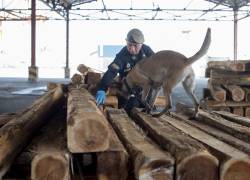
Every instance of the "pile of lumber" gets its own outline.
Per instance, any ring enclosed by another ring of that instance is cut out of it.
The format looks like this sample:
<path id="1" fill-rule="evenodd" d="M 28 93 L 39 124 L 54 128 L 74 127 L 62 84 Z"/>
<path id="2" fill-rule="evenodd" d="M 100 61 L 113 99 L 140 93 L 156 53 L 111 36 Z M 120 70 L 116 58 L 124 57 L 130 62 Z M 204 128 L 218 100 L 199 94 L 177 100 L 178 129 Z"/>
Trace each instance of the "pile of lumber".
<path id="1" fill-rule="evenodd" d="M 207 88 L 204 89 L 204 102 L 201 104 L 207 109 L 225 111 L 231 112 L 231 113 L 242 116 L 250 117 L 250 60 L 238 60 L 236 61 L 212 61 L 208 62 L 206 72 L 206 77 L 209 78 Z"/>
<path id="2" fill-rule="evenodd" d="M 74 83 L 74 85 L 78 84 L 84 87 L 94 96 L 95 96 L 98 89 L 99 84 L 102 76 L 102 73 L 98 73 L 93 70 L 85 65 L 83 64 L 79 64 L 77 68 L 77 69 L 79 73 L 74 74 L 71 79 L 73 85 Z M 118 101 L 116 97 L 117 91 L 118 87 L 119 89 L 119 84 L 116 82 L 119 80 L 115 80 L 110 86 L 107 91 L 106 96 L 105 106 L 108 106 L 116 108 L 118 107 Z"/>
<path id="3" fill-rule="evenodd" d="M 238 180 L 248 180 L 250 176 L 250 149 L 249 145 L 250 133 L 249 122 L 245 119 L 227 121 L 227 114 L 213 114 L 200 110 L 196 120 L 191 121 L 189 116 L 178 113 L 173 113 L 169 116 L 165 115 L 160 118 L 156 118 L 142 112 L 138 109 L 134 109 L 130 118 L 123 109 L 107 107 L 104 113 L 96 106 L 95 99 L 86 88 L 79 84 L 72 84 L 58 85 L 39 98 L 29 107 L 21 112 L 1 115 L 2 121 L 0 132 L 0 179 L 44 179 L 48 180 L 91 179 L 110 180 L 161 179 L 172 180 L 176 179 L 187 180 L 199 179 L 206 180 L 233 180 L 236 176 Z M 181 112 L 189 111 L 182 108 Z M 192 108 L 189 114 L 194 113 Z"/>

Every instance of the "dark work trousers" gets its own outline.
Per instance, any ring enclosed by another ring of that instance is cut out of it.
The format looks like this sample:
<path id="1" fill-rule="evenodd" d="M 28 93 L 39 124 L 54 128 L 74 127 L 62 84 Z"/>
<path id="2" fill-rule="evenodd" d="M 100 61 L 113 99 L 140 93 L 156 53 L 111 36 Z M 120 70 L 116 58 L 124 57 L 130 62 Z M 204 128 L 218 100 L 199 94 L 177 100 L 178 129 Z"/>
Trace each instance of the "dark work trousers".
<path id="1" fill-rule="evenodd" d="M 141 96 L 139 93 L 136 93 L 136 95 L 130 97 L 128 100 L 120 96 L 118 96 L 118 108 L 124 108 L 128 115 L 130 115 L 132 109 L 135 107 L 141 108 L 145 108 L 145 107 L 141 101 L 140 102 Z"/>

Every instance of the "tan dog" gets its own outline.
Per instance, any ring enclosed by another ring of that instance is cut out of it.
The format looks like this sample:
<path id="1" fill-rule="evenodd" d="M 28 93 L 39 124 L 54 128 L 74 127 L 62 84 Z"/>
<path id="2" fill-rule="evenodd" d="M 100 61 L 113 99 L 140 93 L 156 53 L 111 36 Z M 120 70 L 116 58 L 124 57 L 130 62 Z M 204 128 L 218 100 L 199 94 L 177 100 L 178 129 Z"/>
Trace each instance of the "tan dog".
<path id="1" fill-rule="evenodd" d="M 194 94 L 194 90 L 195 82 L 194 80 L 195 76 L 191 64 L 205 55 L 210 45 L 211 39 L 211 31 L 208 27 L 205 39 L 199 51 L 194 55 L 188 58 L 181 54 L 177 52 L 168 50 L 158 52 L 150 57 L 144 59 L 138 63 L 136 65 L 129 73 L 123 83 L 122 89 L 123 93 L 128 94 L 130 90 L 137 86 L 142 87 L 143 88 L 142 97 L 142 102 L 149 105 L 152 109 L 156 98 L 161 87 L 163 87 L 163 91 L 165 98 L 165 107 L 163 111 L 157 114 L 154 114 L 154 116 L 160 116 L 168 111 L 171 107 L 171 101 L 170 97 L 172 90 L 178 83 L 182 81 L 183 86 L 188 95 L 190 96 L 197 110 L 199 105 L 198 101 Z"/>

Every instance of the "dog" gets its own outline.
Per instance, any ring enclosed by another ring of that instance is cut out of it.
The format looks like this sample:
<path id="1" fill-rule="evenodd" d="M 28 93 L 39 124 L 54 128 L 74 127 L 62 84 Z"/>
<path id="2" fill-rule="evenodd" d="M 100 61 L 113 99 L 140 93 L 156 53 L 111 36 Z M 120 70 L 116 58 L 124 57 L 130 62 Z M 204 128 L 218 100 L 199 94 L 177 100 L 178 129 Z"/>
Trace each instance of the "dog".
<path id="1" fill-rule="evenodd" d="M 146 104 L 148 108 L 150 113 L 157 97 L 159 91 L 162 86 L 165 99 L 165 107 L 162 111 L 151 115 L 158 117 L 168 112 L 171 107 L 171 93 L 173 88 L 180 82 L 182 82 L 183 87 L 192 100 L 196 110 L 196 112 L 198 111 L 199 103 L 194 93 L 195 83 L 195 75 L 191 65 L 196 61 L 206 54 L 211 42 L 211 29 L 208 27 L 205 38 L 202 45 L 200 49 L 197 53 L 192 56 L 188 58 L 182 54 L 178 52 L 167 50 L 160 51 L 151 56 L 144 59 L 136 64 L 134 68 L 130 71 L 124 80 L 121 87 L 122 92 L 128 96 L 132 89 L 136 87 L 141 87 L 143 88 L 141 101 Z"/>

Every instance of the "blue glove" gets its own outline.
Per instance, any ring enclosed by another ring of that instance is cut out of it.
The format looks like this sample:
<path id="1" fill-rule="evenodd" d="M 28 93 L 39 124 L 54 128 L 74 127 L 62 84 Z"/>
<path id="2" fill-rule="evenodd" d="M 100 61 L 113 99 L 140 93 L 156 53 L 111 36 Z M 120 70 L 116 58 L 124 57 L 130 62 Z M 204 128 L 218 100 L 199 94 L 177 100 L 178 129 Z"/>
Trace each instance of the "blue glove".
<path id="1" fill-rule="evenodd" d="M 96 101 L 97 105 L 99 105 L 104 104 L 106 96 L 105 98 L 105 91 L 101 90 L 100 90 L 98 91 L 97 92 L 96 97 Z"/>

